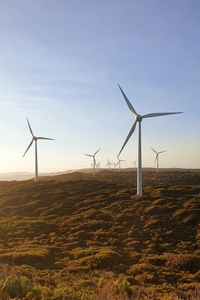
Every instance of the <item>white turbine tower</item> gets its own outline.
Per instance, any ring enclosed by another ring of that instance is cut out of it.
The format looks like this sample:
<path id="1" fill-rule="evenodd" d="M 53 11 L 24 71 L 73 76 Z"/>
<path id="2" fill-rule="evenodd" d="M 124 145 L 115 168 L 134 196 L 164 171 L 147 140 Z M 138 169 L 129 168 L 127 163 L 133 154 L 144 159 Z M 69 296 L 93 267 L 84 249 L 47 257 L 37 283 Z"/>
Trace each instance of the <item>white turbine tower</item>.
<path id="1" fill-rule="evenodd" d="M 159 170 L 159 155 L 162 153 L 167 152 L 167 150 L 157 152 L 155 149 L 151 148 L 154 152 L 156 155 L 155 159 L 155 163 L 157 163 L 156 171 L 158 174 Z"/>
<path id="2" fill-rule="evenodd" d="M 119 168 L 120 170 L 121 168 L 121 162 L 125 162 L 126 161 L 121 159 L 117 156 L 118 161 L 117 164 Z"/>
<path id="3" fill-rule="evenodd" d="M 151 113 L 143 115 L 141 115 L 137 114 L 136 110 L 135 110 L 125 94 L 120 86 L 121 85 L 118 85 L 125 100 L 131 112 L 133 113 L 135 117 L 135 121 L 123 145 L 118 155 L 119 156 L 130 138 L 134 132 L 137 124 L 138 124 L 138 159 L 137 178 L 137 194 L 138 196 L 142 196 L 143 191 L 142 188 L 142 154 L 141 135 L 141 126 L 142 120 L 147 118 L 163 116 L 168 115 L 179 114 L 183 112 L 176 112 L 156 113 Z"/>
<path id="4" fill-rule="evenodd" d="M 37 141 L 40 140 L 54 140 L 54 139 L 43 137 L 36 137 L 34 134 L 29 122 L 28 118 L 27 117 L 27 121 L 30 132 L 32 136 L 32 139 L 24 154 L 23 153 L 23 157 L 24 157 L 31 146 L 32 146 L 33 142 L 35 143 L 35 181 L 38 182 L 38 160 L 37 145 Z"/>
<path id="5" fill-rule="evenodd" d="M 95 157 L 98 152 L 99 152 L 101 148 L 100 148 L 93 154 L 83 154 L 85 155 L 93 158 L 93 175 L 95 175 L 95 172 L 97 165 Z"/>

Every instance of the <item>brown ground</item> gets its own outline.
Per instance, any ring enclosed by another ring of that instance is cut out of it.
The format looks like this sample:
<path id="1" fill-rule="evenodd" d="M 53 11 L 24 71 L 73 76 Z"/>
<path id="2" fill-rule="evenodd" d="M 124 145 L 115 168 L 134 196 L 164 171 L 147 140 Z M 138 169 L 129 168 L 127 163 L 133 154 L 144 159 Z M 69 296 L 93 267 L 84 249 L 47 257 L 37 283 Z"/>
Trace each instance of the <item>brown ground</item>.
<path id="1" fill-rule="evenodd" d="M 98 294 L 99 299 L 106 299 L 104 294 L 120 293 L 130 295 L 140 288 L 141 294 L 138 299 L 143 299 L 142 293 L 150 295 L 148 299 L 156 299 L 160 292 L 166 293 L 171 291 L 179 294 L 180 300 L 192 293 L 198 293 L 198 283 L 200 279 L 200 172 L 188 171 L 166 171 L 162 170 L 157 178 L 153 171 L 145 171 L 144 176 L 144 196 L 140 198 L 135 197 L 136 172 L 105 171 L 99 172 L 95 175 L 80 173 L 75 173 L 44 178 L 37 184 L 30 180 L 21 182 L 0 182 L 0 258 L 2 279 L 25 275 L 33 286 L 40 284 L 45 285 L 52 291 L 59 286 L 72 285 L 75 291 L 82 291 L 89 290 L 89 294 Z M 49 298 L 44 299 L 80 299 L 78 298 Z M 29 299 L 43 299 L 33 297 Z"/>

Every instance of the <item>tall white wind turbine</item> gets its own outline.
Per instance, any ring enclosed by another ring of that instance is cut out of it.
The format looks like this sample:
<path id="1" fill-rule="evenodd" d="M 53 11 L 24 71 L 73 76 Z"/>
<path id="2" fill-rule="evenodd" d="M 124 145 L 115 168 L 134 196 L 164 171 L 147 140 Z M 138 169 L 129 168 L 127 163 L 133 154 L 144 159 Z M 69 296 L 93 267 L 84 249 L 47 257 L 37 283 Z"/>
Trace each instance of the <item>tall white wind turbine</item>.
<path id="1" fill-rule="evenodd" d="M 167 152 L 167 150 L 157 152 L 154 148 L 151 148 L 156 155 L 155 158 L 155 163 L 157 163 L 156 170 L 157 174 L 159 171 L 159 155 L 162 153 Z"/>
<path id="2" fill-rule="evenodd" d="M 95 157 L 98 152 L 99 152 L 101 148 L 100 148 L 93 154 L 83 154 L 85 155 L 93 158 L 93 175 L 95 175 L 95 171 L 97 166 L 96 159 Z"/>
<path id="3" fill-rule="evenodd" d="M 135 117 L 135 121 L 118 155 L 119 156 L 127 143 L 134 132 L 137 124 L 138 124 L 138 159 L 137 178 L 137 194 L 138 196 L 142 196 L 143 192 L 142 187 L 142 153 L 141 134 L 141 124 L 143 119 L 154 117 L 164 116 L 168 115 L 179 114 L 183 112 L 175 112 L 155 113 L 151 113 L 143 115 L 139 115 L 134 108 L 129 100 L 120 86 L 121 85 L 118 85 L 123 96 L 130 110 L 134 115 Z"/>
<path id="4" fill-rule="evenodd" d="M 36 137 L 34 134 L 29 122 L 28 118 L 27 117 L 27 121 L 30 132 L 32 136 L 32 139 L 24 154 L 23 153 L 23 157 L 24 157 L 31 146 L 32 146 L 33 142 L 35 143 L 35 181 L 38 182 L 38 160 L 37 145 L 37 141 L 40 140 L 55 140 L 51 138 L 41 137 Z"/>

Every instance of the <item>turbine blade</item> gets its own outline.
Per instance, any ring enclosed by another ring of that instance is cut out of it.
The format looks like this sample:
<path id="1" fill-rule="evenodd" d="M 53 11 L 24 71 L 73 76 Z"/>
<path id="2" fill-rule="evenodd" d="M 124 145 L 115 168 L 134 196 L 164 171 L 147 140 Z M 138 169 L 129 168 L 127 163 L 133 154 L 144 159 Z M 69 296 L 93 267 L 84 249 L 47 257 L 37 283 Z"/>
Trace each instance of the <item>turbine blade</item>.
<path id="1" fill-rule="evenodd" d="M 43 137 L 37 137 L 37 139 L 44 140 L 53 140 L 55 139 Z"/>
<path id="2" fill-rule="evenodd" d="M 99 148 L 94 154 L 94 156 L 99 152 L 101 148 Z"/>
<path id="3" fill-rule="evenodd" d="M 23 158 L 27 152 L 32 145 L 32 144 L 34 140 L 32 139 L 24 154 L 23 153 Z"/>
<path id="4" fill-rule="evenodd" d="M 151 148 L 157 155 L 157 151 L 151 147 Z"/>
<path id="5" fill-rule="evenodd" d="M 155 158 L 155 164 L 158 158 L 158 153 Z"/>
<path id="6" fill-rule="evenodd" d="M 118 85 L 120 90 L 129 108 L 136 116 L 137 114 L 135 110 L 127 97 L 119 84 Z"/>
<path id="7" fill-rule="evenodd" d="M 165 151 L 160 151 L 159 154 L 162 153 L 167 152 L 167 150 L 163 150 Z"/>
<path id="8" fill-rule="evenodd" d="M 168 112 L 164 113 L 151 113 L 143 115 L 142 118 L 146 118 L 155 117 L 163 116 L 177 114 L 181 114 L 184 112 Z"/>
<path id="9" fill-rule="evenodd" d="M 93 157 L 93 155 L 87 154 L 83 154 L 90 157 Z"/>
<path id="10" fill-rule="evenodd" d="M 126 139 L 118 155 L 119 158 L 119 156 L 127 143 L 130 138 L 135 130 L 137 122 L 138 121 L 135 121 Z"/>
<path id="11" fill-rule="evenodd" d="M 27 117 L 27 121 L 30 132 L 33 137 L 34 137 L 34 134 L 30 125 L 28 118 Z"/>

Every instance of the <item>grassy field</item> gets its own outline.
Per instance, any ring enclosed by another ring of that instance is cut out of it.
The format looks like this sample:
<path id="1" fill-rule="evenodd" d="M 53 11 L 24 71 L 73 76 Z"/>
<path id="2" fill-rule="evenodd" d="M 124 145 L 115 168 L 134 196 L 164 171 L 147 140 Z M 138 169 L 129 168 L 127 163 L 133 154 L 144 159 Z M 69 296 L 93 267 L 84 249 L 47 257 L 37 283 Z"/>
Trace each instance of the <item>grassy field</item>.
<path id="1" fill-rule="evenodd" d="M 200 227 L 199 223 L 200 215 L 200 172 L 188 171 L 162 170 L 157 178 L 153 171 L 146 171 L 144 175 L 144 195 L 141 199 L 136 197 L 136 173 L 132 171 L 101 171 L 94 176 L 82 173 L 75 173 L 44 178 L 37 184 L 30 180 L 24 181 L 0 182 L 0 299 L 65 299 L 69 300 L 114 299 L 200 299 Z"/>

